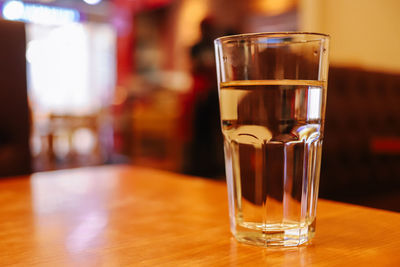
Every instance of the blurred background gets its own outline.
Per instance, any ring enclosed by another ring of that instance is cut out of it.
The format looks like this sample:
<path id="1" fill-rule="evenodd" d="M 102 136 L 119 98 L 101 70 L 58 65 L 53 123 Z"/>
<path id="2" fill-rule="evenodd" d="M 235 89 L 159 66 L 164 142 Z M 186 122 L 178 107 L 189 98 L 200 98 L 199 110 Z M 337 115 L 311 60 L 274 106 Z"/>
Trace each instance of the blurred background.
<path id="1" fill-rule="evenodd" d="M 16 0 L 0 0 L 0 99 L 2 103 L 0 109 L 0 176 L 11 176 L 40 171 L 106 164 L 128 163 L 218 179 L 224 179 L 223 149 L 219 123 L 217 89 L 212 41 L 219 36 L 247 32 L 283 31 L 313 31 L 331 34 L 330 72 L 320 195 L 326 198 L 400 211 L 400 27 L 400 2 L 396 0 L 347 1 L 343 0 L 59 0 L 24 1 Z"/>

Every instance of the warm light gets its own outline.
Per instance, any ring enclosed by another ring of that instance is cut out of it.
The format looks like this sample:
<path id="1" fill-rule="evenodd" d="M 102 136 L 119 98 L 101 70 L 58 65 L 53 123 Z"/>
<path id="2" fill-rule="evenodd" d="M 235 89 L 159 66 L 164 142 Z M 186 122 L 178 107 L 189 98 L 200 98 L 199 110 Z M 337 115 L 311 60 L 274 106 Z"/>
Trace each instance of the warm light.
<path id="1" fill-rule="evenodd" d="M 201 37 L 200 27 L 199 26 L 201 22 L 207 14 L 207 10 L 208 6 L 206 1 L 200 0 L 186 0 L 188 1 L 183 1 L 181 10 L 178 19 L 178 32 L 177 36 L 182 39 L 177 41 L 187 46 L 191 45 L 197 40 Z"/>
<path id="2" fill-rule="evenodd" d="M 64 130 L 61 130 L 56 132 L 55 137 L 53 143 L 53 148 L 55 155 L 59 158 L 63 158 L 67 156 L 69 154 L 70 150 L 70 146 L 68 132 Z"/>
<path id="3" fill-rule="evenodd" d="M 89 154 L 91 153 L 95 146 L 96 138 L 91 130 L 87 128 L 81 128 L 76 130 L 73 134 L 72 139 L 72 143 L 74 150 L 80 154 Z"/>
<path id="4" fill-rule="evenodd" d="M 295 6 L 297 1 L 295 0 L 257 0 L 252 3 L 254 12 L 263 14 L 274 15 L 282 14 L 282 13 L 286 12 Z"/>
<path id="5" fill-rule="evenodd" d="M 14 1 L 9 1 L 4 4 L 2 13 L 3 13 L 4 18 L 10 20 L 19 20 L 23 17 L 24 13 L 24 4 L 20 1 L 16 1 L 12 0 Z"/>
<path id="6" fill-rule="evenodd" d="M 32 155 L 34 156 L 38 156 L 42 151 L 42 145 L 46 144 L 44 142 L 43 144 L 39 136 L 35 135 L 33 135 L 30 141 L 31 142 L 30 146 Z"/>
<path id="7" fill-rule="evenodd" d="M 90 5 L 95 5 L 101 2 L 103 0 L 83 0 L 84 2 Z"/>

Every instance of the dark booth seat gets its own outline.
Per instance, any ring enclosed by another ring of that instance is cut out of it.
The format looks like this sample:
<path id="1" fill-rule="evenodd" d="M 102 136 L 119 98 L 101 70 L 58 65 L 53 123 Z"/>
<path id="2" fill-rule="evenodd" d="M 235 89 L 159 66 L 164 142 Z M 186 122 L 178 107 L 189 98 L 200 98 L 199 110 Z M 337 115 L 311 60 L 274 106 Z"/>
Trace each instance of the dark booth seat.
<path id="1" fill-rule="evenodd" d="M 400 211 L 400 78 L 400 74 L 373 72 L 357 68 L 331 67 L 329 77 L 327 101 L 325 137 L 324 141 L 320 188 L 320 196 L 322 197 L 380 208 Z"/>
<path id="2" fill-rule="evenodd" d="M 7 176 L 23 175 L 31 172 L 31 156 L 29 144 L 30 128 L 30 117 L 27 94 L 26 67 L 26 61 L 25 56 L 26 50 L 25 27 L 24 23 L 0 20 L 0 34 L 1 38 L 0 45 L 0 177 Z"/>

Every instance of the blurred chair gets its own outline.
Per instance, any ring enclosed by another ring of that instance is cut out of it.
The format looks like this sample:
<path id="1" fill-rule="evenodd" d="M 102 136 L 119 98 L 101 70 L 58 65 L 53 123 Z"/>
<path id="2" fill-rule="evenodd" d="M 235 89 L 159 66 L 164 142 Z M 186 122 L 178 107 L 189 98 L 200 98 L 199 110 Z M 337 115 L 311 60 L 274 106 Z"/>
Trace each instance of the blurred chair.
<path id="1" fill-rule="evenodd" d="M 181 142 L 177 137 L 178 113 L 178 97 L 176 92 L 162 89 L 153 92 L 150 96 L 135 100 L 134 107 L 132 114 L 132 131 L 133 135 L 132 144 L 132 156 L 134 164 L 149 166 L 174 171 L 179 171 L 181 158 Z"/>
<path id="2" fill-rule="evenodd" d="M 31 172 L 31 158 L 29 141 L 30 131 L 30 114 L 28 104 L 26 74 L 26 61 L 25 56 L 26 50 L 25 27 L 24 23 L 0 20 L 0 34 L 1 38 L 0 47 L 0 141 L 0 177 L 27 174 Z"/>
<path id="3" fill-rule="evenodd" d="M 331 67 L 329 77 L 326 116 L 326 125 L 323 149 L 320 191 L 320 196 L 322 197 L 385 209 L 400 211 L 400 78 L 400 74 L 395 74 L 372 72 L 354 68 L 347 68 Z"/>

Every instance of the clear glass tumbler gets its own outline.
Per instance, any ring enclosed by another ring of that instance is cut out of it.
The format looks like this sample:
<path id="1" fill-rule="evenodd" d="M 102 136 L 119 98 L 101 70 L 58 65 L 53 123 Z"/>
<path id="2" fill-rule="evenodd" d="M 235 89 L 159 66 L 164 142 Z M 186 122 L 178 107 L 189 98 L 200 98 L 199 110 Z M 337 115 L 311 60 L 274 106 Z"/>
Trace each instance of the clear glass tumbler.
<path id="1" fill-rule="evenodd" d="M 315 228 L 322 144 L 323 140 L 328 70 L 328 56 L 329 36 L 315 33 L 290 32 L 286 33 L 270 33 L 246 34 L 222 37 L 215 40 L 215 45 L 222 130 L 224 137 L 225 160 L 230 213 L 231 230 L 236 239 L 242 242 L 264 246 L 295 246 L 305 243 L 314 236 Z"/>

